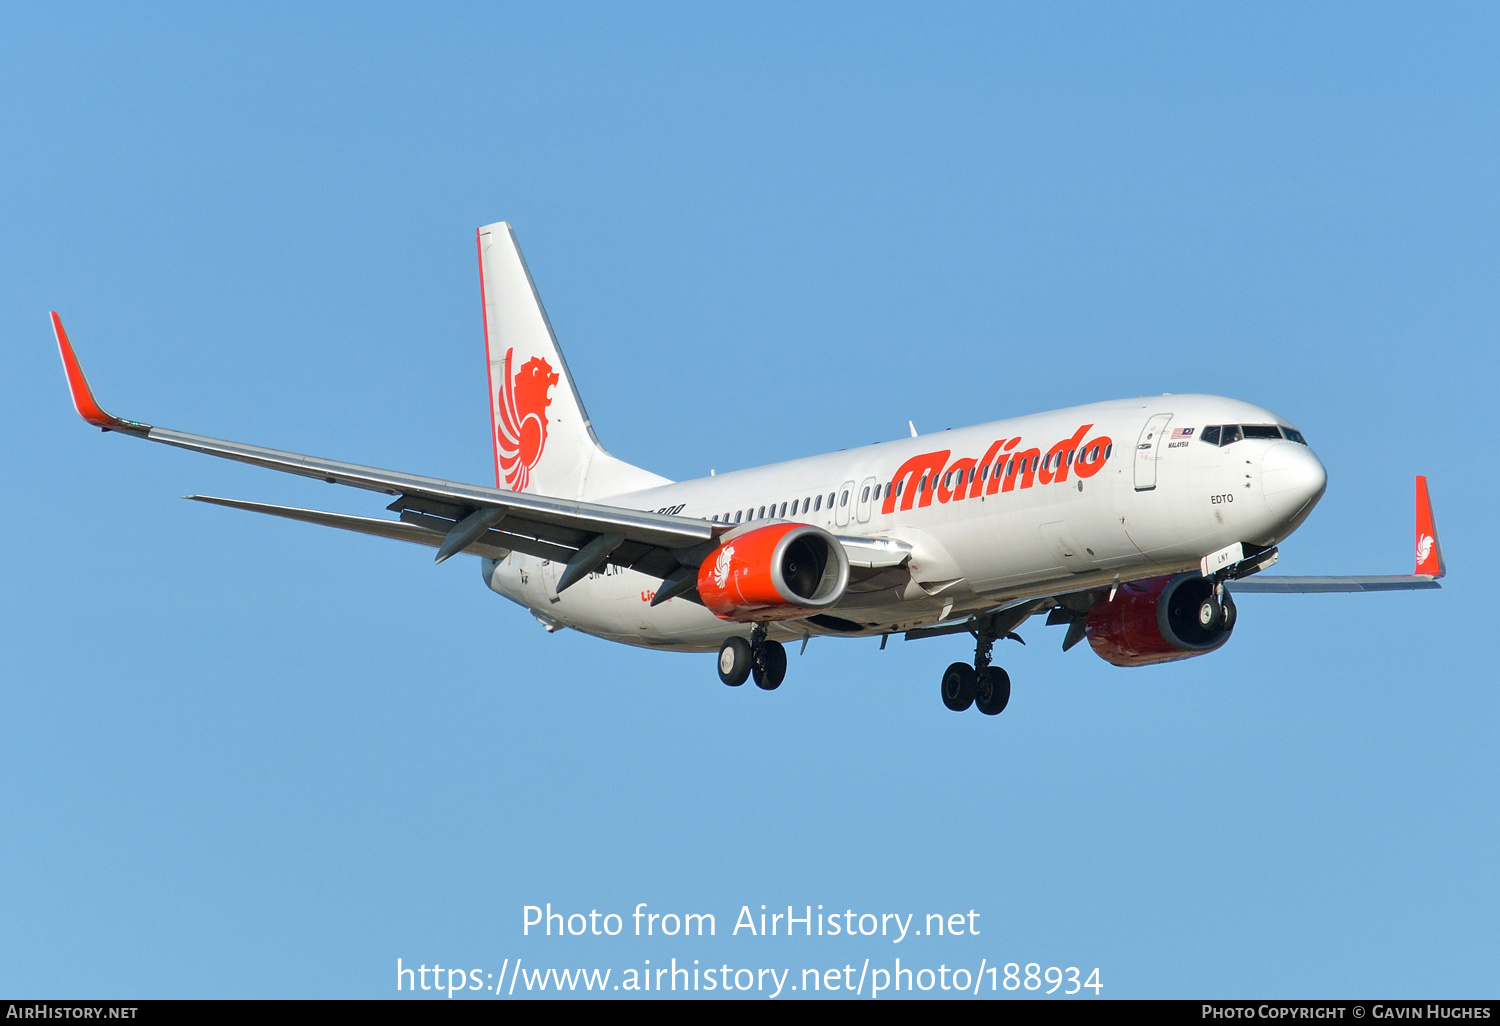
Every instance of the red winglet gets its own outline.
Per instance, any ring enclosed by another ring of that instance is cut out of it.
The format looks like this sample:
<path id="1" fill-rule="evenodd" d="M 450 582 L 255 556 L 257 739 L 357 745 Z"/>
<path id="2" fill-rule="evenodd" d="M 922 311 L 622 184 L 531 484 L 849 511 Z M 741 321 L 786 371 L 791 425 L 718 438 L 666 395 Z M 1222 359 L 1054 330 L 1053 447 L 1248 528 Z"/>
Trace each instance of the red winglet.
<path id="1" fill-rule="evenodd" d="M 1416 476 L 1416 563 L 1415 574 L 1441 578 L 1446 572 L 1434 520 L 1425 476 Z"/>
<path id="2" fill-rule="evenodd" d="M 51 318 L 74 405 L 78 412 L 88 423 L 106 430 L 132 428 L 139 430 L 146 426 L 133 424 L 113 416 L 102 409 L 96 401 L 71 345 L 58 313 L 53 311 Z"/>

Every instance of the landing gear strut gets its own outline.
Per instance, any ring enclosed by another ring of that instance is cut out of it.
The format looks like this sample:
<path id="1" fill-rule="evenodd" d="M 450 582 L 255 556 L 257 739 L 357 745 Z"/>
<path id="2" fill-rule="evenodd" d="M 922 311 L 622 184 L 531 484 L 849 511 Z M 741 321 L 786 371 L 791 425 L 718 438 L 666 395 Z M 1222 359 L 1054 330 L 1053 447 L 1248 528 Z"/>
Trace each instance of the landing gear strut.
<path id="1" fill-rule="evenodd" d="M 718 670 L 721 681 L 731 687 L 741 686 L 751 676 L 759 688 L 769 691 L 778 688 L 784 679 L 787 667 L 787 653 L 781 643 L 766 639 L 766 627 L 760 623 L 753 627 L 750 640 L 738 637 L 727 638 L 719 650 Z"/>
<path id="2" fill-rule="evenodd" d="M 973 705 L 986 715 L 997 715 L 1006 708 L 1011 695 L 1011 684 L 1009 676 L 1003 668 L 991 665 L 993 645 L 997 637 L 983 625 L 974 631 L 976 639 L 976 651 L 973 665 L 962 663 L 952 663 L 944 673 L 941 686 L 941 695 L 944 705 L 952 711 L 961 712 Z"/>

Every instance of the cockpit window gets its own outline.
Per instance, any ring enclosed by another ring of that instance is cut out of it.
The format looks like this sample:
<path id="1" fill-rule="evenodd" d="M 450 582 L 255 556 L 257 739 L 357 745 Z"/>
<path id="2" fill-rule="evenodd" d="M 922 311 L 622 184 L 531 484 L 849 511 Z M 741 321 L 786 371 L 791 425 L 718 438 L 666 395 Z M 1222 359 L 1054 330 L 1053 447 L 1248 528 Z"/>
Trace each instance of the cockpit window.
<path id="1" fill-rule="evenodd" d="M 1199 438 L 1205 443 L 1220 446 L 1226 446 L 1245 438 L 1256 439 L 1287 439 L 1303 445 L 1307 444 L 1301 433 L 1289 427 L 1274 425 L 1211 425 L 1203 428 Z"/>

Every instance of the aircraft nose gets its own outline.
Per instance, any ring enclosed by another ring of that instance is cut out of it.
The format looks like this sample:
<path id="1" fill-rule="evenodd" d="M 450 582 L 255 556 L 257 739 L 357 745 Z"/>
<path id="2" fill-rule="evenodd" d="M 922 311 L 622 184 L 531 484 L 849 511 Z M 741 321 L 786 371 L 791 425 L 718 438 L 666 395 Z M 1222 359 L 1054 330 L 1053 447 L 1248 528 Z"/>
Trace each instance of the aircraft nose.
<path id="1" fill-rule="evenodd" d="M 1269 446 L 1262 459 L 1262 489 L 1265 501 L 1271 513 L 1280 520 L 1289 521 L 1294 519 L 1301 522 L 1324 493 L 1327 482 L 1326 471 L 1321 462 L 1306 445 L 1289 442 L 1282 442 Z"/>

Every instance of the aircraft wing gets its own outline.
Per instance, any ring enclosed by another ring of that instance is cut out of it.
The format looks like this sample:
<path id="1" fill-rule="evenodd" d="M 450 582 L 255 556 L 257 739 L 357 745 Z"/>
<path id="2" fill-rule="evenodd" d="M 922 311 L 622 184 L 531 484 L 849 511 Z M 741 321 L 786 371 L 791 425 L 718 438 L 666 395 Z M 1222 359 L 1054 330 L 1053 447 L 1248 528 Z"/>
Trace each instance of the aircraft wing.
<path id="1" fill-rule="evenodd" d="M 1226 588 L 1233 593 L 1323 593 L 1437 589 L 1441 587 L 1435 578 L 1423 575 L 1387 575 L 1383 576 L 1275 576 L 1226 582 Z"/>
<path id="2" fill-rule="evenodd" d="M 1264 576 L 1259 574 L 1241 579 L 1226 581 L 1225 585 L 1232 593 L 1326 593 L 1437 589 L 1442 586 L 1437 582 L 1446 572 L 1425 477 L 1417 476 L 1415 480 L 1415 543 L 1416 565 L 1412 575 L 1346 576 Z"/>
<path id="3" fill-rule="evenodd" d="M 57 313 L 51 317 L 74 405 L 84 420 L 97 427 L 278 471 L 379 492 L 397 497 L 387 508 L 400 514 L 398 522 L 234 500 L 189 495 L 189 499 L 435 546 L 439 562 L 462 550 L 488 556 L 513 550 L 567 563 L 559 582 L 559 590 L 609 562 L 665 579 L 684 567 L 696 567 L 728 526 L 698 520 L 594 503 L 527 494 L 391 471 L 191 434 L 119 418 L 105 412 L 95 399 Z"/>

